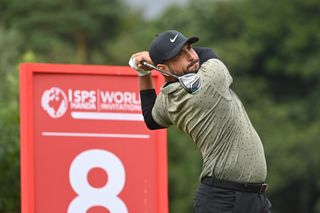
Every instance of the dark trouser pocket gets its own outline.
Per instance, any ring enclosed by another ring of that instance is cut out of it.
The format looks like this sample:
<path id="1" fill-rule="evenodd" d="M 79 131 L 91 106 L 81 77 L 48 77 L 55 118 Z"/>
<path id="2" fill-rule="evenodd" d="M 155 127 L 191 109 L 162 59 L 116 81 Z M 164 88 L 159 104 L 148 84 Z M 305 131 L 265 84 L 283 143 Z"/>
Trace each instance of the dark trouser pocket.
<path id="1" fill-rule="evenodd" d="M 235 191 L 214 187 L 209 186 L 204 184 L 200 184 L 196 192 L 193 205 L 193 212 L 196 213 L 232 213 L 235 203 Z"/>
<path id="2" fill-rule="evenodd" d="M 265 194 L 252 193 L 244 192 L 236 192 L 236 200 L 235 209 L 234 207 L 233 213 L 271 213 L 271 204 Z"/>
<path id="3" fill-rule="evenodd" d="M 264 195 L 263 194 L 265 202 L 264 209 L 263 213 L 271 213 L 272 205 L 268 198 Z"/>

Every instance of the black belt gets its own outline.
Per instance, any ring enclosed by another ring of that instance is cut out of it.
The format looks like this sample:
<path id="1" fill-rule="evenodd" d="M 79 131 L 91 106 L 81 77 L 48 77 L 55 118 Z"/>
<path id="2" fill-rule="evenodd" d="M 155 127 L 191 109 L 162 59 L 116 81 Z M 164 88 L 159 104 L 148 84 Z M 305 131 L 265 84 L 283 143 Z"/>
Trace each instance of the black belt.
<path id="1" fill-rule="evenodd" d="M 269 184 L 263 183 L 241 183 L 223 180 L 216 179 L 210 176 L 205 176 L 201 181 L 201 183 L 212 186 L 239 191 L 246 192 L 257 193 L 261 194 L 267 191 L 268 185 Z"/>

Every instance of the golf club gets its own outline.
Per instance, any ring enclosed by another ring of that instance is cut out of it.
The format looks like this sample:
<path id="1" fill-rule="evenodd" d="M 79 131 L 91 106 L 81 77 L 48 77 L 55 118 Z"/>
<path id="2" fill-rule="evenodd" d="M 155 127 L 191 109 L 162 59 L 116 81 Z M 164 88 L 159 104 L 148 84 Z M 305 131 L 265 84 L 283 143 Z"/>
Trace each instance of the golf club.
<path id="1" fill-rule="evenodd" d="M 166 72 L 153 65 L 146 62 L 147 61 L 142 61 L 141 64 L 147 67 L 158 71 L 164 75 L 167 76 L 171 76 L 178 79 L 181 85 L 189 94 L 193 94 L 197 93 L 200 89 L 202 84 L 201 85 L 201 80 L 199 76 L 195 73 L 189 73 L 182 76 L 178 76 L 174 74 Z"/>

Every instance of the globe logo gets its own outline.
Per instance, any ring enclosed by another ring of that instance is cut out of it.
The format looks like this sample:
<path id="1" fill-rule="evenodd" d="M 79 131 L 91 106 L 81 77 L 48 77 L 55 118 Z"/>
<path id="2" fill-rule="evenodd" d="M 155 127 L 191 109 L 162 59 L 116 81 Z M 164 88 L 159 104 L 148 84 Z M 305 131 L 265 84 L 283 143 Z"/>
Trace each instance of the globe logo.
<path id="1" fill-rule="evenodd" d="M 41 105 L 43 109 L 47 112 L 50 117 L 54 118 L 58 118 L 64 115 L 67 110 L 68 106 L 68 102 L 67 98 L 65 94 L 61 89 L 56 87 L 53 87 L 48 90 L 44 91 L 44 92 L 41 99 Z"/>

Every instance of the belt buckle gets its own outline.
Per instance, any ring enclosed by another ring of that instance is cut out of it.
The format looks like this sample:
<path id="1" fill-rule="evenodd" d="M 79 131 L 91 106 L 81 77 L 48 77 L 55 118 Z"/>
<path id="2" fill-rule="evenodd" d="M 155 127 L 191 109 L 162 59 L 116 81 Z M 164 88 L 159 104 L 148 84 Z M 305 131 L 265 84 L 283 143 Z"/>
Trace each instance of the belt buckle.
<path id="1" fill-rule="evenodd" d="M 263 183 L 260 188 L 259 194 L 260 193 L 261 194 L 267 191 L 268 187 L 268 184 L 264 183 Z"/>

